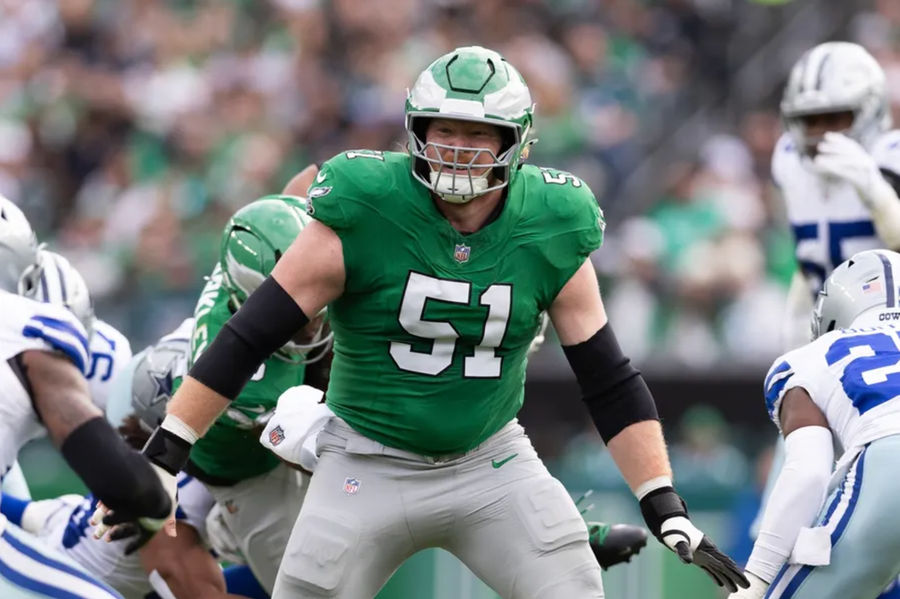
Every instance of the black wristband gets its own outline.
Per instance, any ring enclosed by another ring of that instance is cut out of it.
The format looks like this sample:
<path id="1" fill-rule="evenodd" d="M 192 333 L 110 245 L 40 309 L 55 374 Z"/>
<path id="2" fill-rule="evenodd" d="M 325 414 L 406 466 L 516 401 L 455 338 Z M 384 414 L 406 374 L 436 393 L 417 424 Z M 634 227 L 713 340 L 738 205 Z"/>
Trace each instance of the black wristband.
<path id="1" fill-rule="evenodd" d="M 149 460 L 174 476 L 183 468 L 189 457 L 192 445 L 184 439 L 160 426 L 156 428 L 146 444 L 142 452 Z"/>
<path id="2" fill-rule="evenodd" d="M 686 518 L 688 514 L 685 502 L 670 485 L 653 490 L 640 500 L 640 508 L 643 517 L 652 534 L 659 539 L 662 522 L 671 517 L 682 516 Z"/>
<path id="3" fill-rule="evenodd" d="M 188 374 L 205 385 L 228 399 L 234 399 L 255 373 L 262 362 L 291 339 L 309 320 L 294 300 L 274 278 L 268 277 L 248 298 L 241 307 L 226 323 L 209 346 L 194 363 Z"/>
<path id="4" fill-rule="evenodd" d="M 171 503 L 156 474 L 147 461 L 136 451 L 128 446 L 103 417 L 96 417 L 80 425 L 67 436 L 60 447 L 60 451 L 66 461 L 96 497 L 112 510 L 126 512 L 137 516 L 162 517 L 169 513 Z"/>
<path id="5" fill-rule="evenodd" d="M 647 420 L 659 420 L 655 402 L 640 372 L 632 366 L 629 359 L 622 353 L 611 326 L 608 322 L 588 340 L 574 346 L 563 346 L 564 352 L 580 385 L 583 396 L 595 425 L 602 438 L 606 443 L 631 424 Z"/>

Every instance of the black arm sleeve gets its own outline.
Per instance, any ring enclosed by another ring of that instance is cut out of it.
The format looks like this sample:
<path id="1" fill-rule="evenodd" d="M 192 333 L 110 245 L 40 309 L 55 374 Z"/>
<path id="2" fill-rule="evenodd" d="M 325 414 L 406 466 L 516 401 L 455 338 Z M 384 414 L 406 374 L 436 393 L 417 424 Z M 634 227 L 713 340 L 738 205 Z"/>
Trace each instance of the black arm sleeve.
<path id="1" fill-rule="evenodd" d="M 290 340 L 309 320 L 294 300 L 270 275 L 248 298 L 241 307 L 226 323 L 211 344 L 197 360 L 189 371 L 189 375 L 226 398 L 234 400 L 259 367 L 271 354 Z"/>
<path id="2" fill-rule="evenodd" d="M 96 417 L 82 424 L 66 437 L 61 446 L 61 453 L 69 465 L 79 476 L 95 496 L 113 511 L 123 511 L 138 517 L 162 518 L 168 514 L 171 508 L 171 502 L 158 477 L 148 461 L 124 442 L 103 417 Z"/>
<path id="3" fill-rule="evenodd" d="M 607 442 L 629 425 L 646 420 L 658 420 L 655 402 L 643 378 L 623 354 L 609 323 L 586 341 L 572 346 L 563 346 L 564 352 L 575 374 L 595 425 L 603 440 Z"/>

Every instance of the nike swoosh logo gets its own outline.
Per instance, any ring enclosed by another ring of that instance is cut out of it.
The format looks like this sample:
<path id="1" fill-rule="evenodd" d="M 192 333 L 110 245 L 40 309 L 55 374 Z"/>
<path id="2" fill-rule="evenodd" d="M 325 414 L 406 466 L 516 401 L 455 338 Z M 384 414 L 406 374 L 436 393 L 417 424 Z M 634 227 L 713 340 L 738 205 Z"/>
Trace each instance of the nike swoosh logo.
<path id="1" fill-rule="evenodd" d="M 240 406 L 240 408 L 249 412 L 260 414 L 264 413 L 267 410 L 264 406 L 259 405 L 255 406 Z"/>
<path id="2" fill-rule="evenodd" d="M 327 176 L 326 175 L 323 171 L 319 171 L 319 172 L 316 177 L 316 183 L 320 183 L 324 182 Z"/>
<path id="3" fill-rule="evenodd" d="M 519 455 L 515 453 L 499 461 L 492 459 L 492 466 L 496 469 L 501 467 Z"/>

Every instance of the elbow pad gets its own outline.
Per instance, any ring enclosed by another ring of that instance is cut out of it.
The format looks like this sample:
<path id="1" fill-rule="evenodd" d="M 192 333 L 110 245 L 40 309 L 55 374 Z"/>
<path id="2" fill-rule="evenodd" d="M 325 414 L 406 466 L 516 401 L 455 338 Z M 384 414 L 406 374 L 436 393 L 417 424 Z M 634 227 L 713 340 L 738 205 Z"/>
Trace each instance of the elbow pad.
<path id="1" fill-rule="evenodd" d="M 309 320 L 294 300 L 275 279 L 269 276 L 248 298 L 241 307 L 225 324 L 209 347 L 201 354 L 188 373 L 192 377 L 226 398 L 234 400 L 263 362 L 273 353 L 289 341 Z"/>
<path id="2" fill-rule="evenodd" d="M 608 322 L 588 340 L 574 346 L 563 346 L 564 352 L 575 374 L 594 423 L 605 443 L 631 424 L 647 420 L 659 420 L 655 402 L 643 378 L 623 353 Z"/>

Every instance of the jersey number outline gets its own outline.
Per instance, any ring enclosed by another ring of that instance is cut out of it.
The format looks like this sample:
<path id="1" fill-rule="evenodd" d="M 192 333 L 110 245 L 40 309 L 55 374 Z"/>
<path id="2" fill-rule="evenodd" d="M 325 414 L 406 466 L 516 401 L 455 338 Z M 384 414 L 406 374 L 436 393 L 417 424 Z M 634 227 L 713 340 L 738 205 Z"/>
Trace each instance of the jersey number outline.
<path id="1" fill-rule="evenodd" d="M 893 336 L 883 333 L 870 334 L 839 338 L 829 348 L 826 353 L 826 362 L 831 365 L 848 356 L 855 356 L 845 367 L 840 380 L 844 391 L 860 414 L 900 395 L 900 347 Z"/>
<path id="2" fill-rule="evenodd" d="M 872 222 L 866 220 L 856 221 L 828 222 L 829 259 L 832 269 L 845 261 L 842 245 L 843 241 L 849 239 L 871 237 L 876 235 Z M 817 289 L 821 289 L 827 276 L 826 266 L 811 260 L 797 258 L 798 265 L 806 277 L 815 277 L 817 281 Z M 819 238 L 819 223 L 809 223 L 792 226 L 795 239 L 795 244 L 799 246 L 800 242 L 806 240 L 815 240 Z"/>
<path id="3" fill-rule="evenodd" d="M 426 352 L 413 350 L 412 344 L 391 340 L 389 354 L 398 368 L 405 371 L 433 376 L 438 376 L 449 368 L 453 361 L 457 340 L 460 334 L 449 321 L 423 320 L 425 307 L 429 300 L 469 306 L 472 284 L 467 281 L 436 278 L 410 270 L 397 317 L 401 326 L 408 334 L 433 342 L 431 350 Z M 481 340 L 475 348 L 473 355 L 464 357 L 463 378 L 499 378 L 502 371 L 502 358 L 496 355 L 496 350 L 502 343 L 508 327 L 512 302 L 512 285 L 496 283 L 486 288 L 478 298 L 478 305 L 488 307 Z"/>

